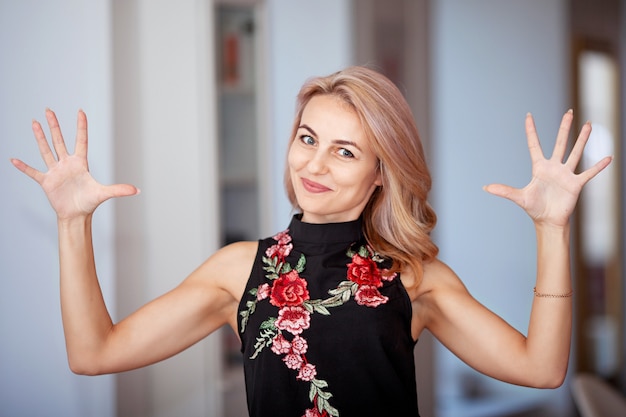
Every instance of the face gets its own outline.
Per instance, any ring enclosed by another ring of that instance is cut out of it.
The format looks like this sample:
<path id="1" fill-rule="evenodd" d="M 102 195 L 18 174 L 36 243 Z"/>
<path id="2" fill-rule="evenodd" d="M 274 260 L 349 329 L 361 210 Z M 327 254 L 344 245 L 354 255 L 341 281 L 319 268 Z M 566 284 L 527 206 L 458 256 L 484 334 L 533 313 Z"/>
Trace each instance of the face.
<path id="1" fill-rule="evenodd" d="M 292 140 L 288 155 L 288 164 L 297 202 L 303 213 L 302 221 L 310 223 L 330 223 L 357 220 L 377 186 L 382 184 L 376 156 L 370 148 L 369 143 L 356 113 L 336 97 L 325 95 L 320 95 L 312 98 L 305 107 L 295 136 Z"/>

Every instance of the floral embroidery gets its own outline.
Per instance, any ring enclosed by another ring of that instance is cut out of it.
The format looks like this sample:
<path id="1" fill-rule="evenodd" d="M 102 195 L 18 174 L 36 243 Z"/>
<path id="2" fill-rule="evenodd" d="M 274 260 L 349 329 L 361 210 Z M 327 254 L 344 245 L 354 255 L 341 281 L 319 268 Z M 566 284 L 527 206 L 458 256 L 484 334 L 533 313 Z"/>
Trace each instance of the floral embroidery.
<path id="1" fill-rule="evenodd" d="M 275 325 L 278 329 L 287 331 L 294 335 L 300 335 L 304 329 L 308 329 L 310 326 L 310 312 L 299 306 L 287 306 L 279 309 L 279 316 L 275 323 Z"/>
<path id="2" fill-rule="evenodd" d="M 270 303 L 276 307 L 293 306 L 300 306 L 304 301 L 309 299 L 309 294 L 307 288 L 307 282 L 301 278 L 296 270 L 292 270 L 274 281 L 271 291 Z"/>
<path id="3" fill-rule="evenodd" d="M 267 346 L 276 355 L 283 355 L 282 360 L 288 368 L 297 371 L 296 379 L 310 383 L 309 397 L 314 407 L 304 411 L 303 417 L 338 417 L 340 412 L 329 403 L 333 393 L 327 392 L 328 384 L 325 380 L 317 379 L 317 370 L 315 365 L 307 361 L 308 342 L 301 334 L 310 327 L 312 313 L 331 315 L 329 308 L 340 306 L 353 297 L 357 304 L 368 307 L 376 307 L 387 302 L 388 298 L 380 293 L 383 282 L 392 280 L 397 276 L 378 266 L 384 259 L 367 246 L 360 246 L 356 251 L 349 247 L 346 255 L 352 260 L 348 264 L 347 279 L 339 283 L 337 287 L 328 291 L 329 298 L 311 300 L 306 281 L 301 275 L 306 265 L 306 258 L 301 254 L 294 268 L 285 260 L 294 247 L 288 229 L 272 237 L 277 243 L 267 248 L 263 260 L 266 277 L 271 283 L 264 283 L 248 292 L 254 298 L 246 302 L 246 309 L 240 312 L 241 320 L 241 332 L 244 333 L 249 317 L 254 313 L 257 303 L 269 298 L 269 303 L 279 309 L 277 317 L 271 317 L 261 323 L 255 345 L 255 350 L 250 359 L 255 359 Z M 291 335 L 285 338 L 285 333 Z"/>

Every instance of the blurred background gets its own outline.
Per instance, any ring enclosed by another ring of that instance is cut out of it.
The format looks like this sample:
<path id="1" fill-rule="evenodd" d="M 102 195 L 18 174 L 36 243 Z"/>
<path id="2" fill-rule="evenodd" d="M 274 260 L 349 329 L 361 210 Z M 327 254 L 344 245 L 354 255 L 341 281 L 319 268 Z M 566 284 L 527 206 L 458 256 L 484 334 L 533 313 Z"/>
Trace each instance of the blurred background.
<path id="1" fill-rule="evenodd" d="M 94 217 L 94 241 L 99 275 L 111 314 L 117 321 L 144 303 L 175 286 L 217 248 L 230 241 L 263 237 L 284 229 L 292 213 L 283 191 L 282 175 L 296 92 L 307 77 L 327 74 L 353 64 L 367 64 L 387 74 L 404 91 L 417 119 L 434 179 L 431 199 L 440 219 L 434 234 L 443 258 L 461 277 L 474 296 L 521 331 L 526 333 L 535 274 L 535 241 L 532 223 L 514 204 L 485 194 L 480 187 L 495 181 L 523 187 L 531 176 L 523 125 L 526 112 L 533 112 L 545 152 L 550 152 L 562 114 L 573 107 L 577 126 L 590 119 L 595 126 L 583 165 L 612 153 L 616 161 L 586 188 L 573 221 L 576 323 L 569 373 L 565 386 L 555 390 L 534 390 L 505 384 L 480 376 L 425 333 L 416 351 L 420 406 L 423 417 L 578 416 L 570 391 L 572 378 L 581 373 L 593 373 L 622 393 L 626 392 L 624 285 L 624 69 L 626 65 L 626 0 L 177 0 L 0 0 L 0 174 L 0 416 L 155 416 L 245 416 L 245 398 L 238 343 L 231 329 L 223 329 L 176 357 L 145 369 L 109 376 L 85 377 L 72 374 L 67 366 L 58 299 L 58 266 L 55 217 L 39 187 L 12 167 L 8 159 L 15 156 L 44 169 L 30 127 L 32 118 L 43 120 L 46 106 L 56 111 L 71 149 L 77 109 L 85 109 L 90 122 L 90 169 L 102 183 L 127 182 L 142 188 L 141 196 L 105 203 Z"/>

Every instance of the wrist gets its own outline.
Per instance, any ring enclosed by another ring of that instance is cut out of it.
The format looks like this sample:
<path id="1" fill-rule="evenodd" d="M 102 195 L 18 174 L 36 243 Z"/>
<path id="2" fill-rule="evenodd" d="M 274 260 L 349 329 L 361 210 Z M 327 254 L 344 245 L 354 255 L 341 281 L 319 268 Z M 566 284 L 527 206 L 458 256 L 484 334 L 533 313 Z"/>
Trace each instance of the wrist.
<path id="1" fill-rule="evenodd" d="M 564 236 L 569 238 L 570 230 L 570 225 L 569 221 L 564 224 L 557 224 L 542 222 L 535 222 L 534 224 L 537 234 L 552 236 Z"/>
<path id="2" fill-rule="evenodd" d="M 57 223 L 59 230 L 74 230 L 72 229 L 80 228 L 91 225 L 92 213 L 83 215 L 66 218 L 57 217 Z"/>

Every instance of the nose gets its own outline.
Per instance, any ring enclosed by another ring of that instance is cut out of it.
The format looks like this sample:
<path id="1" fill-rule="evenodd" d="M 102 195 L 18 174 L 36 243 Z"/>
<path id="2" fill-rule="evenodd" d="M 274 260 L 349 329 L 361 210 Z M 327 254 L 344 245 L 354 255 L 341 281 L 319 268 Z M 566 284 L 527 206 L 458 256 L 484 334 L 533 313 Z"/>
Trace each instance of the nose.
<path id="1" fill-rule="evenodd" d="M 317 149 L 315 153 L 312 155 L 307 164 L 307 167 L 310 173 L 314 174 L 319 175 L 326 173 L 328 169 L 327 159 L 328 155 L 326 153 L 323 149 Z"/>

